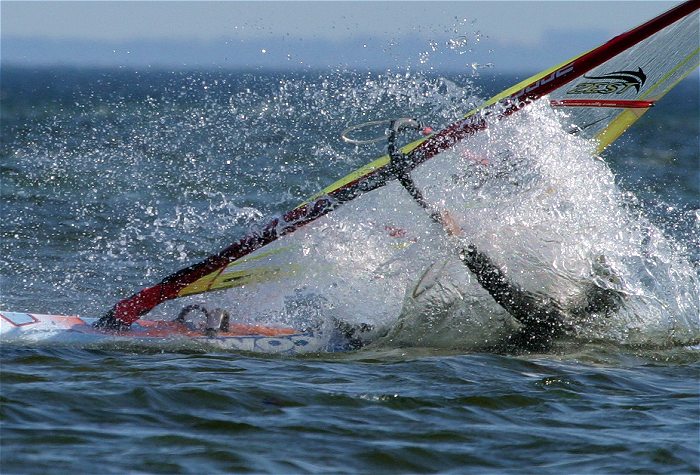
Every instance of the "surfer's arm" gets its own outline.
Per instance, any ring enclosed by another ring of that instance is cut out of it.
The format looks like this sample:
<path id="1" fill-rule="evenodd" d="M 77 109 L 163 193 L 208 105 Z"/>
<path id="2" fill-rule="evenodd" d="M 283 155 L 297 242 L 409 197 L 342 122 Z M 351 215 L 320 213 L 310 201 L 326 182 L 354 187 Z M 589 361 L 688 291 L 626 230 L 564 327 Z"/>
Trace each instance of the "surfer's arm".
<path id="1" fill-rule="evenodd" d="M 459 237 L 463 235 L 463 231 L 449 212 L 444 210 L 438 212 L 438 218 L 440 223 L 443 227 L 446 232 L 451 236 Z"/>
<path id="2" fill-rule="evenodd" d="M 493 298 L 500 305 L 522 324 L 541 333 L 543 337 L 552 337 L 563 328 L 563 313 L 559 304 L 553 299 L 539 296 L 527 291 L 508 279 L 507 275 L 484 253 L 478 250 L 475 245 L 471 244 L 461 249 L 459 255 L 461 260 L 475 276 L 480 284 Z M 448 211 L 442 210 L 439 215 L 441 223 L 448 234 L 458 237 L 463 235 L 463 231 Z"/>
<path id="3" fill-rule="evenodd" d="M 459 256 L 462 261 L 474 275 L 483 288 L 488 291 L 495 301 L 519 321 L 526 326 L 538 327 L 551 336 L 559 332 L 563 325 L 563 313 L 559 304 L 553 299 L 535 294 L 524 290 L 518 285 L 508 279 L 505 273 L 485 254 L 470 244 L 460 251 Z"/>

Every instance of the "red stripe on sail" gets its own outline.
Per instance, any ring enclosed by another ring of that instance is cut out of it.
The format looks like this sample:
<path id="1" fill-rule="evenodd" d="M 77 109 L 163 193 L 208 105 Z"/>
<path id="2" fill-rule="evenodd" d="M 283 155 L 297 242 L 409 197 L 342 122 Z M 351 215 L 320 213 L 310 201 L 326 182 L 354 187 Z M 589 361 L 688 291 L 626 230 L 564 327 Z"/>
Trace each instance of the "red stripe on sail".
<path id="1" fill-rule="evenodd" d="M 654 106 L 654 101 L 632 100 L 604 100 L 570 99 L 566 99 L 562 100 L 553 100 L 549 103 L 554 107 L 591 107 L 614 108 L 648 108 Z"/>

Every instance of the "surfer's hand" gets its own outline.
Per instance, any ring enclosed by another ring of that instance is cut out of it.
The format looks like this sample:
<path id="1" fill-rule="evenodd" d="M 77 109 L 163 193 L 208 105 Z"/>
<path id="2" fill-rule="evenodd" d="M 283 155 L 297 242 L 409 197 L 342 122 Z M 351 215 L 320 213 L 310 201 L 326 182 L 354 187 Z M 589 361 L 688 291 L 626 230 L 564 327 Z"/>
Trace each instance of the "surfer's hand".
<path id="1" fill-rule="evenodd" d="M 444 210 L 440 212 L 440 220 L 445 230 L 452 236 L 459 236 L 462 234 L 462 230 L 455 220 L 448 211 Z"/>

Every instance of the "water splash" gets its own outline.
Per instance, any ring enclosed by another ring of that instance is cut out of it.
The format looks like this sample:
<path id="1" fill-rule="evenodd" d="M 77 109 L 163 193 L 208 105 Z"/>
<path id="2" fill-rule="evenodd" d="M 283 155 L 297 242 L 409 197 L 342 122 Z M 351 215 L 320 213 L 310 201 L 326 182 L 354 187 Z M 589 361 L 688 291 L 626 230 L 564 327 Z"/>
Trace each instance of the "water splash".
<path id="1" fill-rule="evenodd" d="M 443 31 L 447 39 L 438 41 L 434 39 L 429 40 L 427 44 L 428 49 L 418 54 L 419 65 L 429 65 L 428 69 L 432 71 L 433 69 L 432 63 L 438 63 L 442 60 L 456 56 L 464 57 L 459 60 L 465 71 L 470 73 L 474 76 L 478 76 L 480 70 L 492 68 L 494 63 L 488 63 L 482 64 L 468 60 L 473 54 L 478 47 L 484 36 L 482 32 L 476 28 L 476 20 L 455 17 L 453 25 Z"/>
<path id="2" fill-rule="evenodd" d="M 688 261 L 688 250 L 654 226 L 634 204 L 633 195 L 620 191 L 609 167 L 594 156 L 595 144 L 566 133 L 566 117 L 551 110 L 543 100 L 513 117 L 493 126 L 484 134 L 465 141 L 444 157 L 429 165 L 423 177 L 423 187 L 430 199 L 451 210 L 465 230 L 465 241 L 474 243 L 505 268 L 513 280 L 529 291 L 553 297 L 565 305 L 575 305 L 590 283 L 624 294 L 623 308 L 618 312 L 572 316 L 575 337 L 587 340 L 603 339 L 629 344 L 688 344 L 700 339 L 699 307 L 700 283 L 696 268 Z M 460 274 L 458 261 L 432 278 L 432 293 L 419 299 L 409 296 L 408 303 L 412 310 L 403 317 L 412 323 L 401 325 L 410 335 L 397 337 L 402 344 L 411 341 L 450 346 L 469 345 L 490 339 L 484 335 L 484 327 L 494 328 L 490 340 L 497 338 L 510 323 L 495 308 L 488 312 L 482 308 L 488 299 L 471 279 Z M 440 322 L 429 326 L 440 331 L 417 336 L 423 319 L 435 319 L 436 312 L 441 313 Z M 458 328 L 467 328 L 478 337 L 464 339 L 453 331 Z"/>
<path id="3" fill-rule="evenodd" d="M 7 300 L 16 310 L 98 314 L 119 298 L 205 256 L 242 235 L 255 220 L 292 207 L 342 175 L 381 154 L 381 148 L 356 148 L 340 142 L 338 135 L 347 125 L 391 117 L 415 115 L 439 129 L 479 102 L 478 91 L 466 77 L 448 79 L 407 72 L 372 74 L 339 72 L 314 75 L 271 75 L 191 73 L 150 77 L 132 73 L 136 84 L 128 91 L 114 87 L 126 81 L 102 72 L 88 84 L 101 84 L 109 93 L 87 87 L 37 118 L 19 120 L 3 156 L 11 158 L 3 168 L 3 198 L 15 210 L 3 224 L 3 250 L 10 258 L 3 277 L 4 285 L 30 297 Z M 608 166 L 592 157 L 592 145 L 565 133 L 559 123 L 566 120 L 539 104 L 429 164 L 418 178 L 430 199 L 453 210 L 472 240 L 501 263 L 524 286 L 563 300 L 576 298 L 581 281 L 593 279 L 599 255 L 621 276 L 629 301 L 619 316 L 579 323 L 579 336 L 589 339 L 606 338 L 617 341 L 662 343 L 697 339 L 698 272 L 685 260 L 686 250 L 651 224 L 629 194 L 619 190 Z M 429 319 L 406 297 L 426 270 L 455 256 L 452 245 L 397 185 L 390 185 L 375 199 L 357 200 L 323 224 L 324 239 L 309 234 L 301 243 L 300 254 L 306 256 L 311 285 L 270 292 L 269 306 L 261 305 L 266 296 L 256 289 L 240 300 L 249 304 L 241 318 L 281 320 L 293 324 L 302 316 L 319 315 L 392 327 L 401 314 L 404 324 L 394 331 L 394 341 L 440 347 L 470 347 L 469 342 L 489 342 L 515 325 L 457 262 L 444 267 L 448 276 L 444 287 L 462 299 L 456 306 L 452 297 L 434 296 L 450 304 Z M 223 294 L 209 297 L 214 304 L 239 305 Z"/>
<path id="4" fill-rule="evenodd" d="M 49 312 L 97 314 L 121 297 L 230 243 L 256 220 L 293 207 L 338 177 L 374 157 L 382 148 L 360 150 L 342 143 L 337 136 L 345 125 L 373 118 L 415 114 L 439 124 L 447 123 L 465 103 L 477 100 L 468 82 L 461 86 L 451 80 L 401 73 L 371 74 L 342 72 L 308 75 L 259 75 L 236 73 L 189 73 L 87 72 L 82 76 L 58 70 L 46 97 L 37 96 L 38 106 L 19 108 L 17 117 L 4 113 L 7 140 L 3 142 L 3 201 L 11 207 L 3 224 L 3 251 L 10 259 L 3 278 L 19 298 L 7 300 L 13 308 Z M 37 296 L 61 294 L 37 308 Z M 53 248 L 55 258 L 45 256 Z"/>

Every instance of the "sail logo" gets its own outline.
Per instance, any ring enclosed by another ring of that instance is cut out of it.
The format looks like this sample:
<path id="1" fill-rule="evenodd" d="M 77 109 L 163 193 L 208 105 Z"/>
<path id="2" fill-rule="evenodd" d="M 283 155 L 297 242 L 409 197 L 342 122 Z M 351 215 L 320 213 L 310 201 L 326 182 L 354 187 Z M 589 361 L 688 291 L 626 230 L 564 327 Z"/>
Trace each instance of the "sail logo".
<path id="1" fill-rule="evenodd" d="M 589 82 L 582 82 L 575 85 L 571 90 L 567 91 L 567 94 L 604 95 L 614 94 L 618 95 L 624 93 L 633 87 L 638 94 L 646 80 L 646 76 L 640 67 L 637 71 L 617 71 L 597 76 L 593 76 L 583 75 L 585 79 L 592 80 Z"/>

